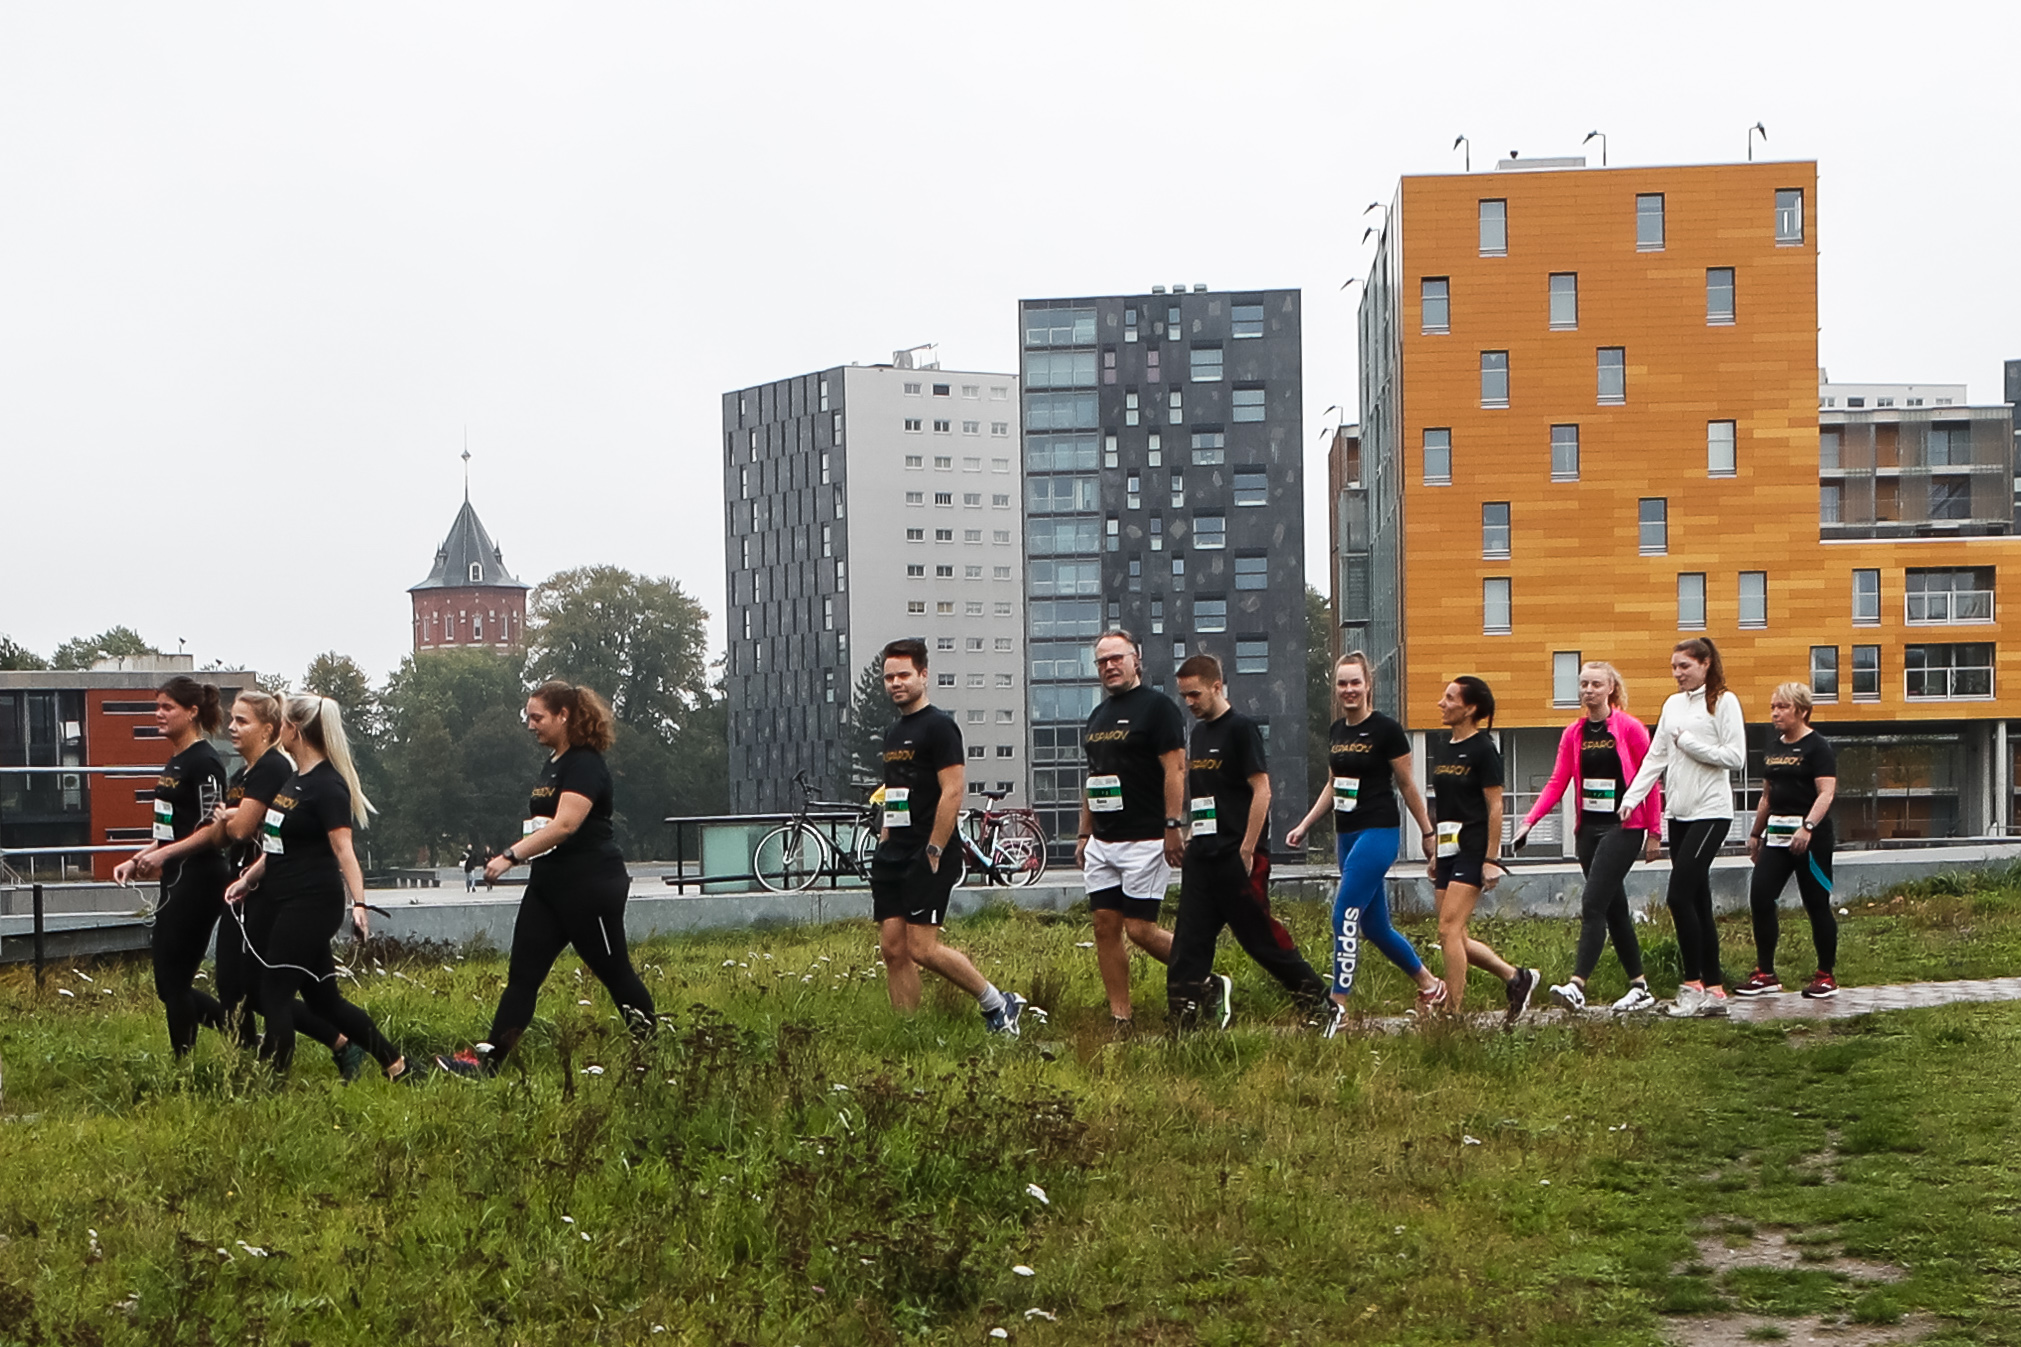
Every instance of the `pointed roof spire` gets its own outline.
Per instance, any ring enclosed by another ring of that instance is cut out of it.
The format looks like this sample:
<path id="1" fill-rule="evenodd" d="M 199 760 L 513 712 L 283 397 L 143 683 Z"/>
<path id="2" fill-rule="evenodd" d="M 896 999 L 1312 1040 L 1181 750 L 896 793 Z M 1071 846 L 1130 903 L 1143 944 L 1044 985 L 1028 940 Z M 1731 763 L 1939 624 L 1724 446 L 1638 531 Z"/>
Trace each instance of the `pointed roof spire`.
<path id="1" fill-rule="evenodd" d="M 470 497 L 470 473 L 469 466 L 471 455 L 468 446 L 467 424 L 464 430 L 464 444 L 461 456 L 464 466 L 464 484 L 465 488 L 464 499 L 467 505 Z"/>
<path id="2" fill-rule="evenodd" d="M 445 540 L 436 555 L 433 568 L 426 579 L 410 588 L 410 592 L 436 588 L 482 587 L 527 589 L 531 587 L 510 574 L 502 561 L 502 551 L 489 535 L 466 496 Z"/>

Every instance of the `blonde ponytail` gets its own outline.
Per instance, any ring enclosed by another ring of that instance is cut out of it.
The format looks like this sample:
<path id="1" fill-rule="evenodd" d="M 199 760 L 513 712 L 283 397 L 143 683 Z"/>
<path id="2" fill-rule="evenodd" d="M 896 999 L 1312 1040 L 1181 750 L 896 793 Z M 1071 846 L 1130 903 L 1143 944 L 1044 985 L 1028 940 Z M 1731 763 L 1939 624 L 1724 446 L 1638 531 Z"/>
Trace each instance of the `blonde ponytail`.
<path id="1" fill-rule="evenodd" d="M 349 788 L 352 802 L 351 810 L 354 823 L 359 827 L 368 826 L 368 813 L 377 812 L 363 792 L 342 722 L 339 705 L 333 699 L 309 695 L 291 698 L 287 704 L 287 718 L 310 745 L 324 756 Z"/>

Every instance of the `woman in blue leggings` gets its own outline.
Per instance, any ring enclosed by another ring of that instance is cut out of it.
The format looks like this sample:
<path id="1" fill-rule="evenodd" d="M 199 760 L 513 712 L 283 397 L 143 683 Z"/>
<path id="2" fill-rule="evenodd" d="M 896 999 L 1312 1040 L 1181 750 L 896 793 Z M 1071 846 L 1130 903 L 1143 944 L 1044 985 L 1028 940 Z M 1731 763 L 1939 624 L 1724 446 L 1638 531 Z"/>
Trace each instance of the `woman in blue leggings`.
<path id="1" fill-rule="evenodd" d="M 1417 1007 L 1421 1013 L 1440 1005 L 1447 997 L 1446 986 L 1429 972 L 1408 940 L 1391 925 L 1386 898 L 1386 872 L 1399 855 L 1400 797 L 1419 829 L 1424 857 L 1431 859 L 1434 835 L 1425 803 L 1414 781 L 1412 746 L 1398 722 L 1372 709 L 1371 672 L 1366 655 L 1351 651 L 1335 663 L 1334 690 L 1343 715 L 1330 727 L 1330 783 L 1286 840 L 1294 850 L 1302 847 L 1309 832 L 1328 811 L 1333 815 L 1341 877 L 1333 908 L 1333 999 L 1337 1008 L 1324 1036 L 1332 1037 L 1342 1029 L 1364 939 L 1371 942 L 1418 985 Z"/>

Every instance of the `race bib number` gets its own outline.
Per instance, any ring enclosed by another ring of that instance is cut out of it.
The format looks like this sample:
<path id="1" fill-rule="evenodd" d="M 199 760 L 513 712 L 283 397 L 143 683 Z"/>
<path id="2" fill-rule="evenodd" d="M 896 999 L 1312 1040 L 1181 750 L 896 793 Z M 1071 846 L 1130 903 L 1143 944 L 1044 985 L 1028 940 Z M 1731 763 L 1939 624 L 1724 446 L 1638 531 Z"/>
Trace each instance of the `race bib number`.
<path id="1" fill-rule="evenodd" d="M 1448 857 L 1457 856 L 1460 851 L 1460 835 L 1462 824 L 1456 821 L 1441 821 L 1436 826 L 1436 854 L 1440 857 Z"/>
<path id="2" fill-rule="evenodd" d="M 274 855 L 284 854 L 284 848 L 281 836 L 281 828 L 284 816 L 279 810 L 270 809 L 266 812 L 261 831 L 261 849 L 265 854 Z"/>
<path id="3" fill-rule="evenodd" d="M 1092 775 L 1087 780 L 1087 799 L 1090 812 L 1120 812 L 1123 808 L 1122 790 L 1119 775 Z"/>
<path id="4" fill-rule="evenodd" d="M 1617 803 L 1616 799 L 1619 782 L 1612 778 L 1600 779 L 1583 779 L 1581 785 L 1581 809 L 1586 812 L 1611 814 L 1616 811 Z"/>
<path id="5" fill-rule="evenodd" d="M 151 836 L 155 842 L 171 842 L 175 840 L 173 821 L 173 805 L 169 800 L 157 798 L 153 801 L 153 817 Z"/>
<path id="6" fill-rule="evenodd" d="M 896 830 L 910 827 L 909 788 L 887 786 L 885 790 L 884 809 L 884 826 Z"/>
<path id="7" fill-rule="evenodd" d="M 524 820 L 522 826 L 522 837 L 530 836 L 539 831 L 548 820 L 542 817 L 531 817 Z"/>
<path id="8" fill-rule="evenodd" d="M 1339 813 L 1348 813 L 1356 811 L 1361 783 L 1360 777 L 1334 777 L 1333 782 L 1333 792 L 1334 810 Z"/>
<path id="9" fill-rule="evenodd" d="M 1194 798 L 1190 801 L 1191 836 L 1198 837 L 1215 835 L 1218 831 L 1218 823 L 1215 797 L 1210 796 Z"/>
<path id="10" fill-rule="evenodd" d="M 1764 839 L 1767 846 L 1787 848 L 1803 821 L 1803 816 L 1772 816 L 1768 818 Z"/>

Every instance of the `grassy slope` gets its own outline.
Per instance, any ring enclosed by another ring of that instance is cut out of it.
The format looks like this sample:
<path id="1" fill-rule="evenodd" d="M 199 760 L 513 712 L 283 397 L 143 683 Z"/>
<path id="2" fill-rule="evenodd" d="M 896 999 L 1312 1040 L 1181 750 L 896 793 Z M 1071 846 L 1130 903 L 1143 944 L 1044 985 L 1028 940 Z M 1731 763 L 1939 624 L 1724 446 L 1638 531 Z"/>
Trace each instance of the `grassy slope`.
<path id="1" fill-rule="evenodd" d="M 1276 993 L 1224 945 L 1243 1014 L 1235 1033 L 1108 1044 L 1084 920 L 993 912 L 950 931 L 1003 986 L 1035 988 L 1059 1013 L 1014 1045 L 987 1041 L 971 1009 L 943 990 L 909 1023 L 888 1013 L 864 926 L 652 944 L 641 961 L 670 1024 L 644 1049 L 617 1032 L 606 1000 L 565 960 L 551 980 L 521 1071 L 489 1086 L 341 1087 L 306 1044 L 293 1082 L 276 1088 L 208 1035 L 190 1065 L 168 1063 L 144 964 L 57 974 L 40 998 L 20 971 L 0 977 L 0 1047 L 7 1069 L 0 1169 L 0 1342 L 733 1342 L 976 1341 L 998 1324 L 1026 1343 L 1358 1342 L 1655 1343 L 1663 1313 L 1732 1305 L 1886 1318 L 1916 1308 L 1945 1314 L 1958 1342 L 2021 1343 L 2021 1166 L 2010 1150 L 2021 1086 L 2021 1006 L 1953 1007 L 1826 1026 L 1607 1024 L 1325 1041 L 1297 1031 Z M 2008 974 L 2021 964 L 2021 894 L 1951 888 L 1861 909 L 1847 925 L 1840 969 L 1847 983 Z M 482 1030 L 503 971 L 499 960 L 414 957 L 366 975 L 358 997 L 404 1043 L 443 1049 Z M 1693 1233 L 1794 1228 L 1820 1248 L 1908 1266 L 1909 1279 L 1880 1291 L 1813 1270 L 1714 1277 L 1694 1267 Z M 1485 924 L 1502 952 L 1562 975 L 1574 932 L 1562 922 Z M 1400 1008 L 1404 981 L 1382 965 L 1363 989 L 1371 1009 Z M 1643 929 L 1660 990 L 1674 951 L 1661 924 Z M 1320 953 L 1321 911 L 1289 913 L 1307 950 Z M 1801 916 L 1785 934 L 1785 977 L 1808 952 Z M 1138 1001 L 1155 1024 L 1163 977 L 1141 972 Z M 1748 955 L 1745 926 L 1727 925 L 1729 949 Z M 1611 956 L 1595 990 L 1620 990 Z"/>

